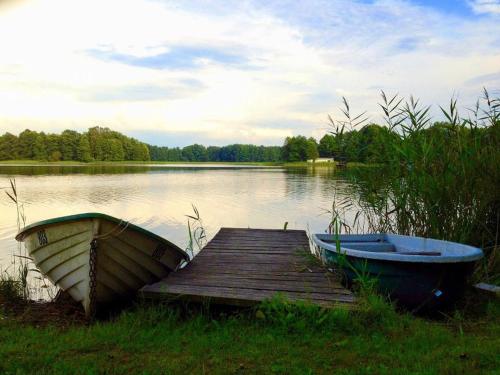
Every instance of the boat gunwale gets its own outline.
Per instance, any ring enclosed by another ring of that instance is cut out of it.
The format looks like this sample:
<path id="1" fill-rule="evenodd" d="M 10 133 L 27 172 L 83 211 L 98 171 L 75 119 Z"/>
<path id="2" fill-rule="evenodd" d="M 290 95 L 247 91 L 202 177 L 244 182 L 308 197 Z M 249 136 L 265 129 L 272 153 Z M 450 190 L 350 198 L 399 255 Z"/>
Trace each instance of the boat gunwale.
<path id="1" fill-rule="evenodd" d="M 145 235 L 153 238 L 163 243 L 182 255 L 186 261 L 190 261 L 189 255 L 183 250 L 176 245 L 164 238 L 139 226 L 103 213 L 89 212 L 85 213 L 63 216 L 44 220 L 33 223 L 27 226 L 16 235 L 15 239 L 18 241 L 23 241 L 25 237 L 41 227 L 46 227 L 68 222 L 74 222 L 84 220 L 100 219 L 109 221 L 117 224 L 122 223 L 127 223 L 127 229 L 131 229 Z"/>
<path id="2" fill-rule="evenodd" d="M 445 243 L 457 245 L 469 251 L 466 255 L 405 255 L 401 253 L 393 252 L 373 252 L 354 249 L 342 246 L 342 242 L 348 242 L 345 240 L 341 240 L 340 244 L 341 250 L 341 254 L 357 258 L 394 262 L 419 263 L 433 263 L 438 264 L 475 262 L 483 257 L 483 253 L 481 249 L 468 245 L 441 240 L 434 240 Z M 316 245 L 323 249 L 331 252 L 338 253 L 336 247 L 335 243 L 331 244 L 327 243 L 323 238 L 327 236 L 333 236 L 326 234 L 312 234 L 312 242 Z M 390 244 L 390 237 L 397 238 L 410 238 L 422 240 L 427 240 L 422 237 L 380 233 L 375 236 L 383 236 Z M 341 235 L 343 239 L 351 235 Z M 359 237 L 364 235 L 353 235 Z M 374 236 L 370 233 L 368 236 Z"/>

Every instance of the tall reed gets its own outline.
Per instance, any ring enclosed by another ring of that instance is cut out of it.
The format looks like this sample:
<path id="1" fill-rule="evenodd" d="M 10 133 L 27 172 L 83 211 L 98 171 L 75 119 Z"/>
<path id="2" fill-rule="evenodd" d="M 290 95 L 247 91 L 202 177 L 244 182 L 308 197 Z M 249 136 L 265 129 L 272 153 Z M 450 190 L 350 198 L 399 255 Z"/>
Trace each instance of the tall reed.
<path id="1" fill-rule="evenodd" d="M 185 215 L 188 219 L 187 225 L 188 229 L 188 244 L 186 250 L 192 259 L 206 244 L 207 240 L 206 231 L 204 227 L 202 219 L 198 209 L 194 204 L 192 204 L 193 214 L 189 215 Z"/>
<path id="2" fill-rule="evenodd" d="M 27 256 L 25 248 L 21 243 L 17 243 L 17 254 L 13 254 L 13 264 L 15 271 L 15 275 L 3 275 L 2 278 L 5 282 L 12 284 L 13 286 L 17 284 L 17 288 L 25 301 L 30 298 L 30 289 L 28 283 L 29 264 L 31 259 Z M 26 218 L 24 210 L 24 205 L 20 200 L 18 193 L 17 185 L 15 179 L 9 179 L 10 188 L 5 191 L 6 194 L 16 207 L 16 223 L 18 232 L 25 227 L 26 222 Z"/>
<path id="3" fill-rule="evenodd" d="M 56 290 L 41 273 L 35 266 L 32 259 L 27 253 L 25 246 L 20 242 L 18 242 L 16 251 L 12 255 L 12 260 L 13 272 L 8 268 L 4 270 L 0 269 L 0 294 L 12 302 L 21 301 L 28 301 L 34 298 L 51 299 L 54 297 Z M 24 204 L 20 197 L 16 181 L 14 178 L 9 180 L 9 187 L 5 189 L 5 193 L 16 208 L 16 217 L 17 231 L 20 232 L 26 226 L 26 217 L 24 208 Z"/>
<path id="4" fill-rule="evenodd" d="M 391 131 L 387 139 L 392 151 L 381 169 L 368 169 L 349 171 L 348 177 L 359 182 L 355 184 L 359 198 L 357 204 L 363 219 L 363 229 L 373 232 L 389 232 L 435 238 L 465 243 L 482 247 L 486 255 L 485 260 L 478 268 L 478 277 L 493 280 L 499 279 L 498 260 L 498 248 L 500 213 L 500 107 L 500 98 L 492 96 L 485 90 L 474 106 L 463 115 L 458 111 L 457 99 L 451 99 L 447 108 L 439 107 L 447 122 L 433 123 L 430 114 L 430 107 L 421 105 L 419 100 L 410 97 L 409 101 L 396 95 L 389 97 L 382 91 L 382 100 L 380 104 L 386 124 Z M 345 130 L 342 124 L 350 124 L 348 103 L 344 100 L 344 115 L 349 120 L 338 122 L 331 119 L 334 128 L 333 132 Z"/>

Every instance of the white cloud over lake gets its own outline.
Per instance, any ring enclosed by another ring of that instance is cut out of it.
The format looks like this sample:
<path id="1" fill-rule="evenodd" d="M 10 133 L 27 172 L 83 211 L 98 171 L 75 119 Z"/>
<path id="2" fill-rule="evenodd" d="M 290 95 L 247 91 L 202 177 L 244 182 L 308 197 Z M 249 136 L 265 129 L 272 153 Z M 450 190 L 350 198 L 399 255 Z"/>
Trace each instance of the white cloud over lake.
<path id="1" fill-rule="evenodd" d="M 324 131 L 327 113 L 335 113 L 342 95 L 348 96 L 354 108 L 367 109 L 375 122 L 380 89 L 405 95 L 412 93 L 428 104 L 445 104 L 453 94 L 465 105 L 471 105 L 484 86 L 494 90 L 500 88 L 500 33 L 499 2 L 494 0 L 463 1 L 461 8 L 437 6 L 428 1 L 414 2 L 399 0 L 353 1 L 342 0 L 213 2 L 207 1 L 25 0 L 12 2 L 11 7 L 0 7 L 0 132 L 9 131 L 17 133 L 27 127 L 34 130 L 59 131 L 68 128 L 85 129 L 91 126 L 104 125 L 157 144 L 182 145 L 195 141 L 207 144 L 248 143 L 281 144 L 285 136 L 295 134 L 320 136 Z"/>

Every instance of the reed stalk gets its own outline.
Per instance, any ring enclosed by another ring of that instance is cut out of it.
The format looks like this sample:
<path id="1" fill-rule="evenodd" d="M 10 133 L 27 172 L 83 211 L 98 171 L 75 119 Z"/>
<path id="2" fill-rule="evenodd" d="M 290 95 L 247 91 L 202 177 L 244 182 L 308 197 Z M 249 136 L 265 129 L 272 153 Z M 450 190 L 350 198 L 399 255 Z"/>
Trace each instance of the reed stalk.
<path id="1" fill-rule="evenodd" d="M 56 288 L 54 288 L 35 266 L 32 259 L 27 252 L 26 248 L 23 243 L 18 242 L 16 250 L 12 255 L 12 266 L 15 272 L 10 272 L 8 268 L 4 270 L 0 270 L 0 294 L 10 302 L 22 301 L 27 302 L 34 298 L 51 299 L 55 296 Z M 16 217 L 17 231 L 20 232 L 26 225 L 26 216 L 24 208 L 24 204 L 20 197 L 16 180 L 13 178 L 9 180 L 9 187 L 5 189 L 5 193 L 16 208 Z"/>
<path id="2" fill-rule="evenodd" d="M 196 206 L 192 204 L 193 213 L 186 216 L 188 220 L 187 222 L 188 234 L 188 244 L 186 250 L 189 255 L 191 259 L 206 245 L 207 241 L 207 237 L 206 233 L 200 213 Z"/>
<path id="3" fill-rule="evenodd" d="M 359 211 L 351 225 L 356 232 L 386 232 L 434 238 L 464 243 L 481 247 L 485 253 L 485 257 L 476 270 L 476 278 L 500 281 L 498 254 L 499 250 L 500 195 L 498 189 L 500 179 L 500 97 L 495 97 L 485 90 L 474 106 L 461 115 L 456 98 L 452 98 L 446 107 L 439 108 L 447 122 L 434 123 L 430 114 L 430 106 L 422 105 L 419 100 L 411 97 L 407 100 L 396 95 L 388 96 L 382 92 L 382 100 L 380 104 L 386 124 L 390 131 L 386 140 L 392 151 L 382 167 L 349 170 L 346 175 L 353 182 L 352 187 L 358 199 L 352 203 Z M 331 116 L 332 134 L 342 136 L 345 131 L 360 125 L 364 122 L 352 122 L 348 102 L 344 99 L 343 115 L 347 120 L 335 121 Z"/>

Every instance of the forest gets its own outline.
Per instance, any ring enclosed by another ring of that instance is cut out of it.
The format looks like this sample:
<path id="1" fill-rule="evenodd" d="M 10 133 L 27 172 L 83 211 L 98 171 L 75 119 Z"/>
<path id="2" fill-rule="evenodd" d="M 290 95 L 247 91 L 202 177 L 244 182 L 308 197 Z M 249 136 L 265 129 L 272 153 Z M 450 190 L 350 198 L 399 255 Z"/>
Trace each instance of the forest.
<path id="1" fill-rule="evenodd" d="M 215 146 L 206 147 L 198 144 L 195 144 L 181 148 L 177 147 L 173 148 L 154 146 L 148 145 L 150 156 L 152 161 L 170 161 L 174 162 L 178 161 L 195 162 L 277 162 L 282 161 L 282 147 L 278 146 L 261 146 L 246 144 L 235 144 L 221 147 Z"/>
<path id="2" fill-rule="evenodd" d="M 0 160 L 30 160 L 55 162 L 60 161 L 78 161 L 82 162 L 101 161 L 175 161 L 198 162 L 210 161 L 217 162 L 278 162 L 282 160 L 282 146 L 261 146 L 242 144 L 235 144 L 222 147 L 212 146 L 207 147 L 197 144 L 192 145 L 181 148 L 177 147 L 173 148 L 155 146 L 144 143 L 107 128 L 96 126 L 83 133 L 72 130 L 66 130 L 59 134 L 32 131 L 28 129 L 24 130 L 17 136 L 10 133 L 6 133 L 0 136 Z"/>
<path id="3" fill-rule="evenodd" d="M 0 136 L 0 160 L 74 161 L 86 162 L 97 161 L 129 161 L 214 162 L 299 162 L 320 157 L 332 157 L 349 161 L 366 162 L 381 162 L 385 157 L 388 150 L 385 137 L 389 132 L 386 127 L 370 124 L 358 131 L 354 130 L 343 135 L 342 140 L 337 136 L 326 134 L 318 143 L 313 137 L 307 138 L 300 135 L 286 138 L 282 146 L 260 146 L 248 144 L 234 144 L 220 147 L 195 144 L 181 148 L 150 145 L 129 137 L 105 127 L 94 126 L 83 133 L 67 129 L 60 134 L 37 132 L 26 129 L 17 136 L 8 132 Z"/>
<path id="4" fill-rule="evenodd" d="M 150 157 L 148 148 L 144 143 L 107 128 L 96 126 L 81 134 L 72 130 L 66 130 L 59 134 L 46 133 L 33 131 L 26 129 L 17 136 L 7 132 L 0 137 L 0 160 L 27 160 L 50 161 L 79 161 L 83 162 L 98 161 L 122 161 L 126 160 L 149 161 Z"/>
<path id="5" fill-rule="evenodd" d="M 195 144 L 181 148 L 150 145 L 103 127 L 94 127 L 83 133 L 65 129 L 61 134 L 40 133 L 26 129 L 17 136 L 7 132 L 0 136 L 0 160 L 76 161 L 86 162 L 97 161 L 145 161 L 198 162 L 299 162 L 320 157 L 328 157 L 340 161 L 370 163 L 385 163 L 391 156 L 393 145 L 401 139 L 398 133 L 383 126 L 371 123 L 357 130 L 350 130 L 341 134 L 327 133 L 318 142 L 312 137 L 308 138 L 300 135 L 285 138 L 283 146 L 260 146 L 248 144 L 234 144 L 220 147 Z M 450 123 L 436 122 L 431 126 L 421 131 L 430 137 L 436 133 L 446 133 Z"/>

